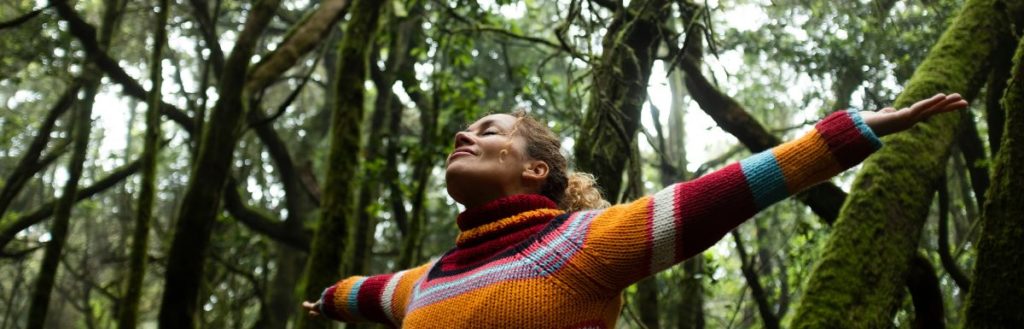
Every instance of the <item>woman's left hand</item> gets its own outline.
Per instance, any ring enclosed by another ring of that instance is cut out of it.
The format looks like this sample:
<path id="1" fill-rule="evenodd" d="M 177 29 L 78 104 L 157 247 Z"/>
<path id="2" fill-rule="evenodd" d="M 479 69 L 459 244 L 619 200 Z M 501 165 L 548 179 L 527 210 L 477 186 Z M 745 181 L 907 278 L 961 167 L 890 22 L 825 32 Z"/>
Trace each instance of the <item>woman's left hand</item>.
<path id="1" fill-rule="evenodd" d="M 943 113 L 966 108 L 969 104 L 957 93 L 948 95 L 940 93 L 928 99 L 918 101 L 908 108 L 903 108 L 899 110 L 889 107 L 882 109 L 877 112 L 859 112 L 865 124 L 869 126 L 876 135 L 880 137 L 908 129 L 915 124 L 936 114 Z"/>
<path id="2" fill-rule="evenodd" d="M 319 311 L 320 303 L 322 302 L 318 301 L 314 302 L 305 301 L 302 303 L 302 307 L 307 311 L 309 316 L 311 317 L 315 317 L 320 315 Z"/>

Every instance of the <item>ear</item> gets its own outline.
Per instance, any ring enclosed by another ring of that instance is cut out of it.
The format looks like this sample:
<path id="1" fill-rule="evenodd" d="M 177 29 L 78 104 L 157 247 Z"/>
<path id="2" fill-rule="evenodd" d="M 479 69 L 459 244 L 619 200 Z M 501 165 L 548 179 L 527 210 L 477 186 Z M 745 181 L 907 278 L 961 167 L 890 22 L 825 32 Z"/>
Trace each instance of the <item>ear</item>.
<path id="1" fill-rule="evenodd" d="M 537 160 L 530 160 L 524 165 L 524 169 L 522 173 L 522 177 L 525 181 L 532 182 L 543 182 L 546 178 L 548 174 L 550 169 L 547 163 L 543 161 Z"/>

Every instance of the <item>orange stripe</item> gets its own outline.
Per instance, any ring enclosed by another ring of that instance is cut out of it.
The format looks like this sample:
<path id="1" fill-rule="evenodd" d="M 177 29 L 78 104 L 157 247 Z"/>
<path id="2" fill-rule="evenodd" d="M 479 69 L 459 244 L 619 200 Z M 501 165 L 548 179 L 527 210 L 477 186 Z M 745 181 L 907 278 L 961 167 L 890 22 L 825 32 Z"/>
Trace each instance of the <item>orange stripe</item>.
<path id="1" fill-rule="evenodd" d="M 826 179 L 843 170 L 831 153 L 827 143 L 816 129 L 797 139 L 772 149 L 774 155 L 786 181 L 787 188 L 790 193 L 795 193 L 814 184 Z"/>
<path id="2" fill-rule="evenodd" d="M 349 299 L 349 293 L 356 282 L 364 277 L 358 276 L 353 276 L 355 277 L 350 277 L 338 283 L 334 293 L 334 303 L 337 313 L 341 315 L 342 318 L 349 322 L 353 322 L 361 319 L 356 317 L 347 309 Z"/>

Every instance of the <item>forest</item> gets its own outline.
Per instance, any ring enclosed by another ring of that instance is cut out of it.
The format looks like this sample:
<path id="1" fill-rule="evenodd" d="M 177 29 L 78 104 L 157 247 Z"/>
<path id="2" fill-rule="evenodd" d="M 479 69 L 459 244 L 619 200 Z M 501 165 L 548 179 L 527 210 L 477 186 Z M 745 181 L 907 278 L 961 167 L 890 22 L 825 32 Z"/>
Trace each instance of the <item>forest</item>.
<path id="1" fill-rule="evenodd" d="M 616 326 L 623 328 L 1024 328 L 1024 42 L 1024 0 L 705 0 L 3 0 L 0 13 L 0 328 L 341 328 L 344 324 L 310 316 L 299 306 L 346 276 L 400 271 L 436 259 L 455 245 L 461 207 L 445 191 L 445 159 L 453 150 L 452 136 L 482 116 L 520 109 L 541 120 L 560 137 L 572 169 L 593 174 L 612 205 L 652 194 L 671 183 L 694 179 L 803 134 L 834 110 L 900 108 L 937 93 L 959 93 L 971 103 L 967 110 L 937 115 L 909 130 L 882 138 L 884 147 L 855 168 L 763 210 L 702 253 L 625 289 Z"/>

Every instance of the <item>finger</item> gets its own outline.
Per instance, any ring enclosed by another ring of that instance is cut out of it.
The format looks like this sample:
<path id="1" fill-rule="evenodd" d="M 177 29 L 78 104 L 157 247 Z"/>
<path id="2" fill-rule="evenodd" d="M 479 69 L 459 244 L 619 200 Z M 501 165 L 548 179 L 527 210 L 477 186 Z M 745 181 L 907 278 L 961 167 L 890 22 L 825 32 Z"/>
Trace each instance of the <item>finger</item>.
<path id="1" fill-rule="evenodd" d="M 959 101 L 951 103 L 945 106 L 945 108 L 941 111 L 945 112 L 957 110 L 962 109 L 968 107 L 969 103 L 965 100 L 959 100 Z"/>
<path id="2" fill-rule="evenodd" d="M 967 102 L 958 95 L 950 95 L 939 103 L 935 105 L 927 111 L 928 115 L 932 115 L 951 111 L 964 108 L 967 106 Z"/>
<path id="3" fill-rule="evenodd" d="M 923 111 L 928 109 L 932 107 L 946 99 L 946 95 L 940 93 L 930 98 L 919 101 L 910 106 L 910 110 L 915 113 Z"/>

